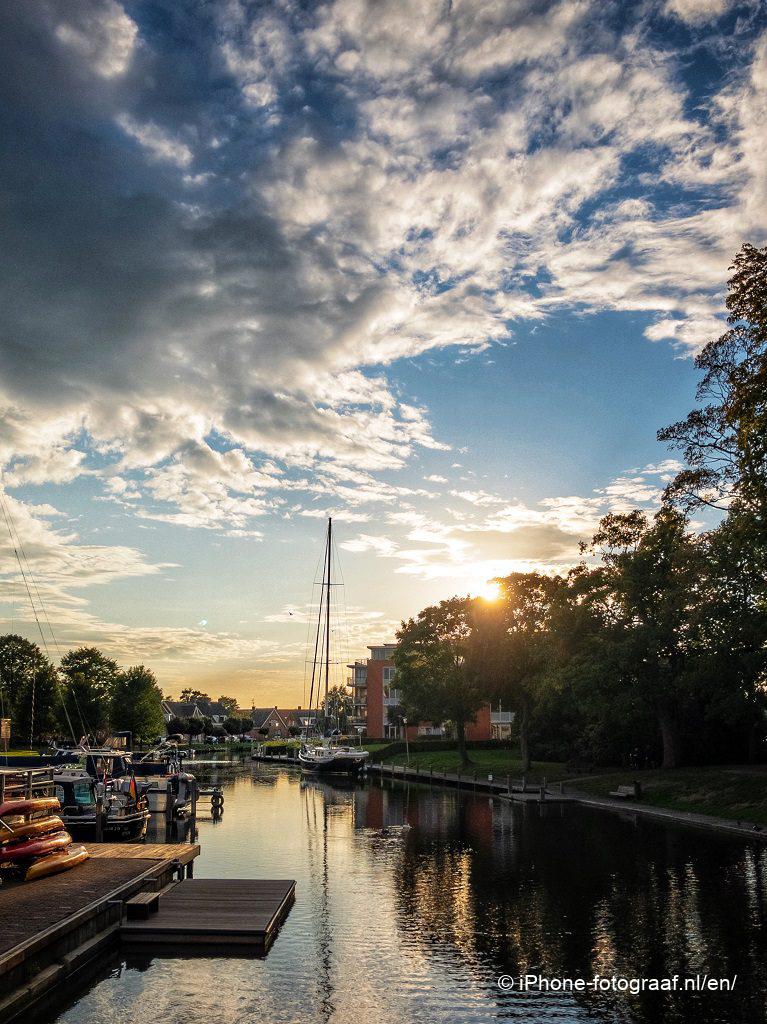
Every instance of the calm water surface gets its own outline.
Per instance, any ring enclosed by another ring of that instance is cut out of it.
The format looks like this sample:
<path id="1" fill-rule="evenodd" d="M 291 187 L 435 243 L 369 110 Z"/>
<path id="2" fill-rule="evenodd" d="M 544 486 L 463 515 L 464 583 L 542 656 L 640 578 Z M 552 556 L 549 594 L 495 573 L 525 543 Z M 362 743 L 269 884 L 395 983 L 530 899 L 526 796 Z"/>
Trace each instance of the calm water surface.
<path id="1" fill-rule="evenodd" d="M 225 813 L 221 822 L 200 821 L 196 877 L 291 877 L 297 880 L 297 902 L 266 959 L 156 959 L 119 956 L 105 964 L 101 977 L 54 1019 L 61 1024 L 223 1024 L 459 1022 L 518 1020 L 533 1022 L 763 1022 L 767 987 L 767 852 L 762 846 L 567 805 L 512 805 L 483 796 L 412 785 L 373 782 L 353 789 L 302 779 L 293 770 L 257 765 L 217 776 L 226 789 Z M 736 978 L 734 993 L 628 994 L 501 992 L 497 978 L 528 973 L 557 978 L 702 976 Z"/>

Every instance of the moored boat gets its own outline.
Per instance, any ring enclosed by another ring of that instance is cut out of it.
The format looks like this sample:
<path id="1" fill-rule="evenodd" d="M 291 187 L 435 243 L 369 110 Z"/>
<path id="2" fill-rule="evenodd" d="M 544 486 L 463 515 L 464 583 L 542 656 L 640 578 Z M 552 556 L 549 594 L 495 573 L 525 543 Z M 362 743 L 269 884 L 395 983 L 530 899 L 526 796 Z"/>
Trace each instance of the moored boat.
<path id="1" fill-rule="evenodd" d="M 137 783 L 134 777 L 123 777 L 101 781 L 96 780 L 86 771 L 73 770 L 57 773 L 54 777 L 57 793 L 62 805 L 61 817 L 66 828 L 75 838 L 94 841 L 99 834 L 98 809 L 98 798 L 101 798 L 101 838 L 105 841 L 137 841 L 143 839 L 146 833 L 150 817 L 144 786 Z"/>
<path id="2" fill-rule="evenodd" d="M 313 648 L 311 686 L 309 700 L 309 711 L 319 715 L 321 709 L 325 724 L 326 738 L 311 741 L 305 732 L 298 754 L 298 760 L 303 772 L 314 774 L 338 774 L 355 775 L 363 770 L 370 753 L 360 748 L 334 744 L 331 737 L 338 735 L 339 730 L 332 728 L 333 716 L 330 711 L 329 701 L 331 670 L 331 636 L 335 631 L 331 625 L 333 588 L 339 585 L 333 581 L 333 567 L 338 557 L 334 547 L 332 519 L 328 518 L 320 599 L 318 603 L 317 625 Z M 320 691 L 324 681 L 324 701 L 320 702 Z M 337 685 L 334 692 L 340 692 L 342 687 Z M 337 718 L 335 725 L 341 724 Z"/>
<path id="3" fill-rule="evenodd" d="M 368 759 L 369 751 L 347 746 L 331 746 L 327 744 L 319 744 L 313 745 L 303 744 L 298 753 L 298 757 L 302 770 L 313 773 L 332 774 L 353 774 L 363 770 Z"/>

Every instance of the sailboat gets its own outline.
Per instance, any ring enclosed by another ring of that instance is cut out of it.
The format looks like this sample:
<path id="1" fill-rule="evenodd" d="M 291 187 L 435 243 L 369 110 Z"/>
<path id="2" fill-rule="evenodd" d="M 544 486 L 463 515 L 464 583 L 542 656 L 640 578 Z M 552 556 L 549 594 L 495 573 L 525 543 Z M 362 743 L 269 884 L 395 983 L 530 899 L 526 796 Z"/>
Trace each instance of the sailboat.
<path id="1" fill-rule="evenodd" d="M 334 584 L 332 578 L 333 550 L 333 537 L 332 518 L 329 518 L 326 537 L 322 583 L 314 645 L 314 652 L 309 707 L 311 711 L 315 702 L 319 707 L 319 697 L 323 676 L 326 709 L 330 678 L 331 616 L 331 594 Z M 303 771 L 309 773 L 355 774 L 363 770 L 370 753 L 358 747 L 344 746 L 332 743 L 332 737 L 310 743 L 305 735 L 297 756 Z"/>

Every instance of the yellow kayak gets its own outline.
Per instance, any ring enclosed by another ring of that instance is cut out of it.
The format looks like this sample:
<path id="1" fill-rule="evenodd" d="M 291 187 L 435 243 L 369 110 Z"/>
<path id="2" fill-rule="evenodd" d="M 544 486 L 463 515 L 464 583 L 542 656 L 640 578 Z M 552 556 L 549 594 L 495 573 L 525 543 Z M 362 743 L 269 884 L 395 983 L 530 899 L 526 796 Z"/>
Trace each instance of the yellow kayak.
<path id="1" fill-rule="evenodd" d="M 0 828 L 0 848 L 21 839 L 28 839 L 40 837 L 49 833 L 61 831 L 65 828 L 62 818 L 52 815 L 29 822 L 22 822 L 11 826 L 12 831 L 8 831 L 4 828 Z"/>
<path id="2" fill-rule="evenodd" d="M 88 859 L 88 853 L 84 846 L 78 845 L 73 845 L 66 850 L 39 858 L 32 862 L 23 875 L 24 881 L 32 881 L 70 869 L 78 865 Z"/>

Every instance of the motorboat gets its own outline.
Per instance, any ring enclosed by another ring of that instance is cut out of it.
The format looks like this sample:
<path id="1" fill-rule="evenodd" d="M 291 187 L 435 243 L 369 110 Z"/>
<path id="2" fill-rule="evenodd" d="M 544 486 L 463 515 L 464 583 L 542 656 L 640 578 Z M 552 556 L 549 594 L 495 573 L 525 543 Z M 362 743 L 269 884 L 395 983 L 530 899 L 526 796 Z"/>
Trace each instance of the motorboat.
<path id="1" fill-rule="evenodd" d="M 132 763 L 132 769 L 137 781 L 146 784 L 146 794 L 150 812 L 166 812 L 168 799 L 173 799 L 173 817 L 182 817 L 191 811 L 197 792 L 197 781 L 194 775 L 184 770 L 183 763 L 178 747 L 174 744 L 164 744 Z"/>
<path id="2" fill-rule="evenodd" d="M 61 805 L 60 816 L 67 831 L 75 838 L 95 840 L 99 832 L 98 824 L 99 802 L 102 808 L 101 836 L 104 841 L 137 841 L 143 839 L 146 834 L 150 817 L 145 784 L 137 782 L 135 776 L 129 775 L 98 779 L 85 770 L 70 768 L 54 773 L 55 791 Z"/>

